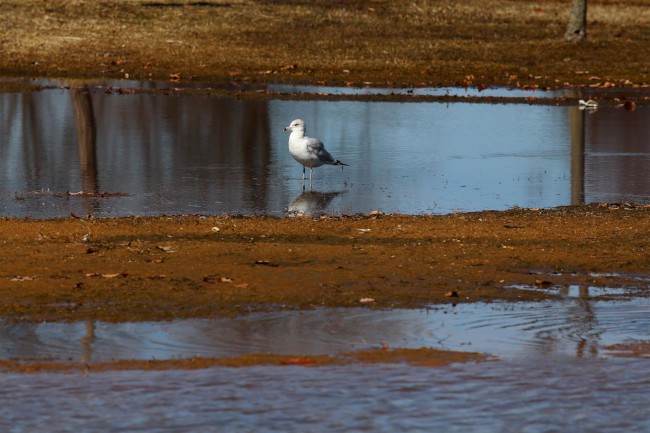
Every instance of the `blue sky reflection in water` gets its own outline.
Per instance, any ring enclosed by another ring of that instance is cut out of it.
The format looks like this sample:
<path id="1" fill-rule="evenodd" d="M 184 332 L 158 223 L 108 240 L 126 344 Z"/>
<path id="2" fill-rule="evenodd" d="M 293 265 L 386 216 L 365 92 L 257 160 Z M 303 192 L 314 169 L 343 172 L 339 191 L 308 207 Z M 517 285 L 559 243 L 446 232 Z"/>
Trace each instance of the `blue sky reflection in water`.
<path id="1" fill-rule="evenodd" d="M 37 92 L 0 94 L 0 213 L 4 215 L 42 217 L 78 215 L 154 215 L 166 213 L 265 213 L 285 216 L 287 209 L 312 213 L 355 213 L 376 210 L 416 214 L 520 207 L 549 207 L 581 202 L 629 200 L 644 203 L 650 196 L 646 178 L 650 164 L 648 108 L 640 107 L 634 111 L 603 107 L 590 115 L 573 107 L 537 106 L 521 104 L 418 103 L 303 101 L 251 101 L 205 96 L 125 95 L 95 91 L 89 94 L 64 88 Z M 344 170 L 324 166 L 315 170 L 314 193 L 301 195 L 301 168 L 289 155 L 284 127 L 297 116 L 306 120 L 308 134 L 322 139 L 333 155 L 351 165 Z M 127 193 L 128 197 L 67 197 L 65 192 L 92 192 Z M 95 125 L 93 134 L 82 126 Z"/>
<path id="2" fill-rule="evenodd" d="M 212 368 L 201 370 L 77 372 L 1 373 L 4 394 L 0 395 L 0 429 L 12 433 L 37 431 L 46 423 L 51 432 L 94 432 L 117 431 L 172 432 L 241 431 L 279 432 L 292 431 L 329 432 L 371 431 L 376 432 L 486 432 L 519 431 L 538 433 L 557 431 L 584 432 L 647 432 L 649 396 L 648 358 L 610 358 L 604 345 L 648 338 L 649 298 L 637 298 L 605 301 L 571 298 L 561 301 L 527 304 L 492 303 L 438 306 L 430 310 L 321 309 L 306 311 L 260 313 L 233 319 L 200 320 L 148 323 L 7 323 L 2 326 L 0 358 L 59 360 L 81 363 L 120 358 L 161 359 L 197 356 L 226 356 L 265 352 L 294 354 L 337 353 L 387 344 L 391 347 L 435 347 L 490 353 L 500 358 L 493 362 L 458 364 L 440 368 L 426 368 L 403 365 L 358 365 L 335 367 L 272 367 Z"/>

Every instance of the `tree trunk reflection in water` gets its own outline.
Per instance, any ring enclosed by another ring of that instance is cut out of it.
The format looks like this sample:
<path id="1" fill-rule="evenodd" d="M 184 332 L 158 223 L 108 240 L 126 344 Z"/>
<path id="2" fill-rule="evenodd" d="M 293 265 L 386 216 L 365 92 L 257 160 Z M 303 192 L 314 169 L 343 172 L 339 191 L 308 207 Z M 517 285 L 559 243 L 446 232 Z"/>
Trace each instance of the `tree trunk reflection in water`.
<path id="1" fill-rule="evenodd" d="M 82 351 L 82 355 L 80 361 L 82 365 L 87 365 L 91 362 L 92 354 L 92 346 L 94 342 L 95 338 L 95 322 L 91 320 L 86 320 L 85 323 L 86 334 L 81 338 Z"/>
<path id="2" fill-rule="evenodd" d="M 585 149 L 585 112 L 576 106 L 568 108 L 570 134 L 571 156 L 571 204 L 576 205 L 583 204 L 585 199 L 584 185 L 585 169 L 584 155 Z"/>
<path id="3" fill-rule="evenodd" d="M 96 143 L 97 131 L 91 95 L 87 85 L 83 87 L 70 87 L 70 93 L 76 126 L 78 154 L 79 158 L 82 190 L 83 192 L 95 194 L 99 192 L 96 150 Z M 87 213 L 91 213 L 99 207 L 99 202 L 95 199 L 91 197 L 89 201 L 84 198 L 84 207 Z"/>
<path id="4" fill-rule="evenodd" d="M 244 113 L 241 126 L 243 151 L 242 154 L 243 162 L 247 168 L 245 173 L 246 181 L 250 186 L 247 190 L 253 192 L 251 199 L 255 208 L 263 210 L 268 208 L 268 180 L 270 176 L 269 169 L 269 165 L 271 157 L 270 146 L 270 133 L 268 109 L 268 105 L 264 102 L 243 105 Z"/>

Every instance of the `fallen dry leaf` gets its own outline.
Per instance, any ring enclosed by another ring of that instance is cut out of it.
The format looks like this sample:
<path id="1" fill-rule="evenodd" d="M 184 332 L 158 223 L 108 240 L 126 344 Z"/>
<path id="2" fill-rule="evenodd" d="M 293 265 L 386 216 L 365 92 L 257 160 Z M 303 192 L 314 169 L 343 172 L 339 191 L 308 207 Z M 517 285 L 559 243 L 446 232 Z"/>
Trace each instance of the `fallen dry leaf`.
<path id="1" fill-rule="evenodd" d="M 99 277 L 109 279 L 120 277 L 124 278 L 128 276 L 128 274 L 124 273 L 112 273 L 108 274 L 92 273 L 86 273 L 85 276 L 91 278 L 97 278 Z"/>
<path id="2" fill-rule="evenodd" d="M 626 110 L 632 111 L 636 109 L 636 104 L 634 101 L 628 100 L 623 105 Z"/>
<path id="3" fill-rule="evenodd" d="M 274 267 L 278 267 L 280 265 L 271 263 L 269 260 L 263 259 L 259 259 L 261 260 L 256 260 L 254 264 L 257 265 L 261 265 Z"/>
<path id="4" fill-rule="evenodd" d="M 21 281 L 19 282 L 26 281 L 31 281 L 36 279 L 36 277 L 28 276 L 16 276 L 12 278 L 11 277 L 10 281 Z"/>

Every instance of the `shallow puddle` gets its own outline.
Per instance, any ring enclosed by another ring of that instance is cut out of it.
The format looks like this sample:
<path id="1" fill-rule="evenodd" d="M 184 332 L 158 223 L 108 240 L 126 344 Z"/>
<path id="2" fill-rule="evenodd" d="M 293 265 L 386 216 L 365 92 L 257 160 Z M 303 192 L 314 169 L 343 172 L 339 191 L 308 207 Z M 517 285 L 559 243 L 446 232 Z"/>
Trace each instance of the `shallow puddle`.
<path id="1" fill-rule="evenodd" d="M 152 215 L 166 213 L 263 213 L 272 215 L 369 212 L 440 213 L 513 207 L 545 207 L 595 201 L 648 201 L 650 110 L 643 105 L 632 111 L 608 107 L 587 111 L 567 106 L 423 102 L 419 103 L 265 99 L 250 100 L 202 95 L 124 94 L 99 90 L 51 89 L 0 95 L 0 214 L 36 218 L 75 215 Z M 650 299 L 625 290 L 573 286 L 542 288 L 565 296 L 564 300 L 536 303 L 449 304 L 420 310 L 328 309 L 259 313 L 232 319 L 202 319 L 118 324 L 102 322 L 56 323 L 0 322 L 0 360 L 60 362 L 78 364 L 127 359 L 169 359 L 195 357 L 230 357 L 255 353 L 302 355 L 336 354 L 377 347 L 406 348 L 428 347 L 493 354 L 498 361 L 426 368 L 403 365 L 354 365 L 312 368 L 294 366 L 155 371 L 0 373 L 0 431 L 16 433 L 43 430 L 62 432 L 142 431 L 146 432 L 267 431 L 476 431 L 561 431 L 646 432 L 650 397 L 647 358 L 615 358 L 605 346 L 650 340 Z M 309 133 L 322 139 L 335 156 L 351 165 L 343 170 L 325 166 L 315 170 L 314 191 L 302 192 L 300 167 L 289 157 L 284 127 L 296 116 L 306 119 Z"/>
<path id="2" fill-rule="evenodd" d="M 581 111 L 577 107 L 517 104 L 382 102 L 267 99 L 251 100 L 202 95 L 124 94 L 101 87 L 89 91 L 62 88 L 20 93 L 0 93 L 0 215 L 47 217 L 78 215 L 154 215 L 166 213 L 262 213 L 276 215 L 367 212 L 375 210 L 413 214 L 523 207 L 548 207 L 586 202 L 617 201 L 647 202 L 650 198 L 650 184 L 645 179 L 650 168 L 650 109 L 643 105 L 632 111 L 611 107 Z M 309 134 L 321 138 L 334 156 L 351 165 L 343 170 L 330 166 L 316 168 L 312 192 L 302 193 L 301 168 L 288 154 L 285 126 L 295 117 L 305 118 Z"/>
<path id="3" fill-rule="evenodd" d="M 275 84 L 268 87 L 269 91 L 277 93 L 327 95 L 398 95 L 431 96 L 475 97 L 508 98 L 539 98 L 550 99 L 562 97 L 573 96 L 571 92 L 563 90 L 522 89 L 501 87 L 478 87 L 474 86 L 462 87 L 414 87 L 378 88 L 369 86 L 361 87 L 340 87 L 280 84 Z"/>
<path id="4" fill-rule="evenodd" d="M 385 344 L 400 347 L 430 346 L 496 354 L 499 361 L 460 364 L 439 368 L 414 367 L 406 365 L 356 365 L 310 368 L 302 366 L 229 368 L 217 367 L 200 370 L 78 372 L 66 373 L 0 374 L 4 397 L 0 397 L 0 425 L 10 432 L 35 431 L 46 422 L 51 431 L 85 431 L 202 432 L 216 427 L 230 431 L 304 431 L 325 432 L 374 431 L 382 432 L 435 430 L 488 432 L 520 430 L 530 432 L 567 431 L 645 431 L 650 402 L 647 358 L 610 358 L 602 346 L 632 339 L 650 339 L 650 298 L 636 298 L 622 302 L 574 300 L 533 304 L 469 304 L 422 310 L 323 309 L 310 311 L 257 314 L 233 320 L 189 320 L 164 323 L 120 324 L 5 324 L 1 341 L 2 357 L 30 357 L 89 362 L 128 357 L 167 359 L 186 356 L 229 356 L 245 353 L 330 353 Z"/>
<path id="5" fill-rule="evenodd" d="M 479 352 L 507 359 L 548 357 L 574 358 L 599 357 L 607 354 L 601 347 L 630 340 L 650 339 L 650 298 L 632 298 L 624 301 L 597 301 L 582 299 L 537 303 L 521 303 L 465 304 L 438 306 L 422 310 L 395 309 L 381 310 L 363 308 L 349 309 L 319 309 L 303 311 L 282 311 L 252 314 L 233 319 L 194 319 L 163 322 L 119 323 L 92 322 L 62 323 L 4 323 L 0 331 L 0 359 L 23 359 L 68 362 L 98 362 L 125 359 L 164 359 L 195 357 L 233 357 L 245 354 L 268 353 L 287 355 L 330 355 L 383 346 L 394 348 L 417 348 L 422 347 Z"/>
<path id="6" fill-rule="evenodd" d="M 548 283 L 544 281 L 536 286 L 525 286 L 521 285 L 513 286 L 509 286 L 509 288 L 524 290 L 528 290 L 554 294 L 564 297 L 573 298 L 606 299 L 614 299 L 626 296 L 638 296 L 648 293 L 647 288 L 641 287 L 603 287 L 593 286 L 571 285 L 565 286 L 551 285 L 545 284 Z"/>

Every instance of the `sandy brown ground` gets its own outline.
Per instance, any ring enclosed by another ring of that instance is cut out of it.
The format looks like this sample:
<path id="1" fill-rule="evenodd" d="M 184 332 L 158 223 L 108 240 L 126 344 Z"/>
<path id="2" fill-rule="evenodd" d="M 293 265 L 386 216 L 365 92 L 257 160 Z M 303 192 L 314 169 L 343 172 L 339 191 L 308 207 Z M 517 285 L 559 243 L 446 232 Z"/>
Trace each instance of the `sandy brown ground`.
<path id="1" fill-rule="evenodd" d="M 45 221 L 5 219 L 0 226 L 3 255 L 0 264 L 0 316 L 24 321 L 98 319 L 110 321 L 145 320 L 228 315 L 275 308 L 308 308 L 326 306 L 413 307 L 434 303 L 540 299 L 550 296 L 542 290 L 528 291 L 511 288 L 518 285 L 540 288 L 572 284 L 619 287 L 643 285 L 636 277 L 648 277 L 649 259 L 650 209 L 595 206 L 551 210 L 519 210 L 438 216 L 374 216 L 339 218 L 202 217 L 188 216 L 145 218 L 70 219 Z"/>
<path id="2" fill-rule="evenodd" d="M 541 86 L 609 86 L 638 87 L 650 84 L 650 0 L 589 0 L 587 42 L 575 45 L 563 41 L 569 12 L 568 0 L 436 0 L 200 0 L 0 0 L 0 75 L 87 78 L 115 78 L 237 82 L 263 81 L 348 83 L 446 85 L 461 84 Z"/>

